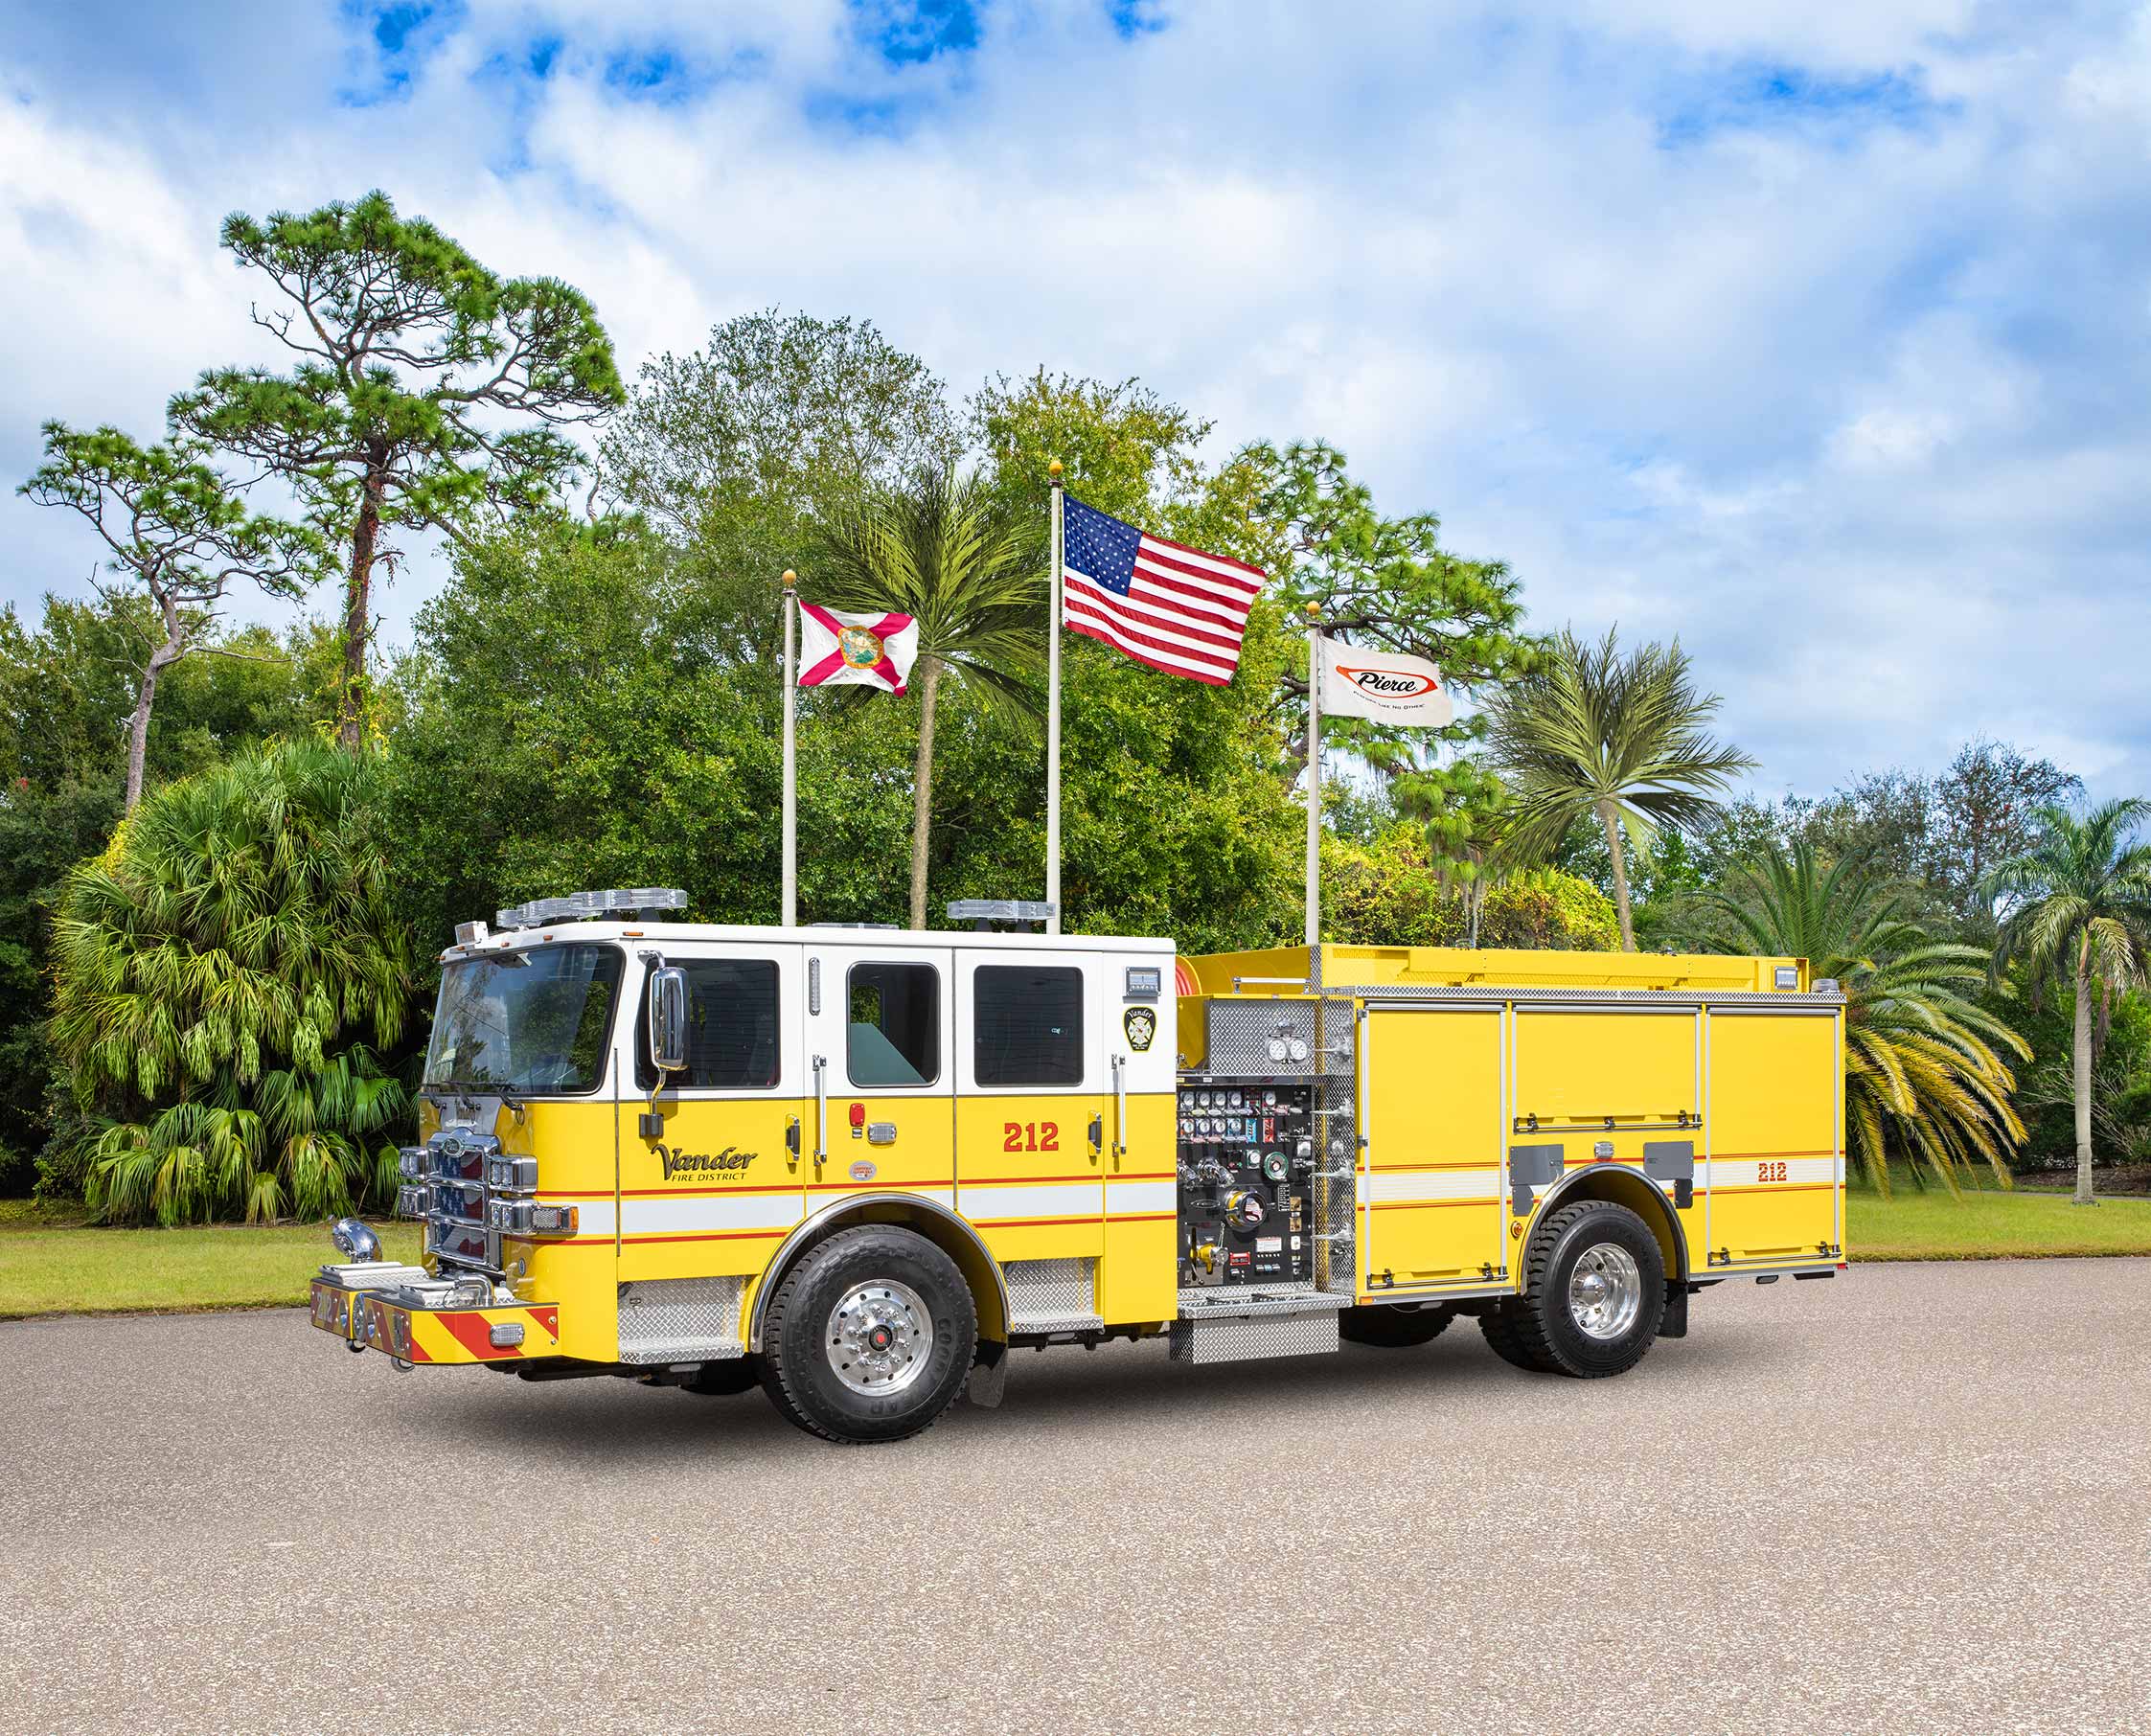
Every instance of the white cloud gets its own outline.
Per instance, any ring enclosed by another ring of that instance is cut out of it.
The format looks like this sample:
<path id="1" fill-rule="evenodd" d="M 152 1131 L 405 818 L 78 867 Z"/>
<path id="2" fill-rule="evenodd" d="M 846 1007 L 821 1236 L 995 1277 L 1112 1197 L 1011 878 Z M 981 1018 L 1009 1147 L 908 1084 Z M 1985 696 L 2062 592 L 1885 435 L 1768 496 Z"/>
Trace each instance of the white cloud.
<path id="1" fill-rule="evenodd" d="M 201 365 L 249 354 L 244 285 L 214 249 L 217 217 L 387 187 L 504 269 L 556 271 L 593 293 L 627 362 L 695 345 L 712 320 L 768 304 L 870 316 L 964 391 L 988 372 L 1045 365 L 1149 381 L 1219 423 L 1219 442 L 1323 435 L 1345 447 L 1389 511 L 1439 510 L 1457 548 L 1512 560 L 1538 622 L 1682 635 L 1772 786 L 1815 788 L 1876 762 L 1934 763 L 1976 729 L 2070 744 L 2073 764 L 2115 788 L 2151 788 L 2151 704 L 2128 672 L 2145 654 L 2151 318 L 2151 14 L 2017 16 L 1975 0 L 1911 0 L 1859 9 L 1634 0 L 1469 14 L 1413 6 L 1269 10 L 1181 0 L 1163 32 L 1119 41 L 1095 9 L 1004 3 L 981 14 L 975 49 L 892 66 L 862 36 L 893 9 L 480 2 L 372 108 L 334 100 L 378 79 L 372 47 L 327 10 L 286 21 L 283 64 L 258 21 L 231 65 L 169 41 L 105 67 L 126 103 L 87 99 L 83 33 L 54 12 L 5 26 L 17 81 L 0 124 L 0 236 L 20 304 L 0 350 L 13 381 L 0 462 L 26 470 L 43 414 L 152 426 L 165 396 Z M 82 552 L 58 524 L 9 500 L 10 596 L 74 582 Z M 668 65 L 676 101 L 631 100 L 613 74 Z M 388 599 L 395 631 L 438 576 L 421 560 Z"/>

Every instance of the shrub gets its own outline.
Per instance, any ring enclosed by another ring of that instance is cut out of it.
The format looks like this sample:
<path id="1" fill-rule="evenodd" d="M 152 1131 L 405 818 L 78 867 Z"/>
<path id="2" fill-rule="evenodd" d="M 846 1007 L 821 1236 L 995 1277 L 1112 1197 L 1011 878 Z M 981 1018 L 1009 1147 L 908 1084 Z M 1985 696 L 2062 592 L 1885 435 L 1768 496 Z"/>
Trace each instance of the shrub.
<path id="1" fill-rule="evenodd" d="M 54 1043 L 88 1127 L 81 1137 L 84 1198 L 105 1218 L 126 1222 L 329 1216 L 393 1194 L 396 1176 L 392 1127 L 407 1110 L 406 1093 L 378 1059 L 401 1038 L 411 994 L 412 941 L 389 908 L 388 865 L 374 837 L 378 765 L 374 759 L 303 742 L 242 754 L 221 767 L 154 791 L 121 827 L 107 852 L 68 876 L 56 928 Z"/>

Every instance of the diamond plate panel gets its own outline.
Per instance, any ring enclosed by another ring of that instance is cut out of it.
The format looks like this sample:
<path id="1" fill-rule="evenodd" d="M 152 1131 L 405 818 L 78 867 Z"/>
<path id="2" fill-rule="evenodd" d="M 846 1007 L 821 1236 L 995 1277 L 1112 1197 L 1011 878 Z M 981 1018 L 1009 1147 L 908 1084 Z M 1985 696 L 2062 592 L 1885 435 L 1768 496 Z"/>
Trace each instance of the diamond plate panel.
<path id="1" fill-rule="evenodd" d="M 1008 1262 L 1004 1268 L 1008 1288 L 1011 1330 L 1029 1331 L 1102 1325 L 1095 1307 L 1095 1259 L 1071 1257 Z"/>
<path id="2" fill-rule="evenodd" d="M 619 1286 L 619 1341 L 621 1360 L 629 1363 L 659 1363 L 685 1360 L 719 1360 L 741 1358 L 745 1352 L 741 1339 L 741 1303 L 745 1280 L 738 1275 L 710 1278 L 639 1281 Z"/>
<path id="3" fill-rule="evenodd" d="M 1170 1354 L 1173 1359 L 1199 1364 L 1335 1352 L 1339 1349 L 1338 1312 L 1325 1309 L 1319 1313 L 1176 1321 L 1170 1329 Z"/>
<path id="4" fill-rule="evenodd" d="M 1312 1001 L 1278 999 L 1218 999 L 1208 1002 L 1207 1049 L 1203 1070 L 1217 1076 L 1305 1076 L 1318 1069 L 1316 1008 Z M 1271 1056 L 1270 1041 L 1281 1036 L 1288 1044 L 1288 1055 L 1282 1061 Z M 1302 1058 L 1292 1059 L 1290 1045 L 1296 1041 Z"/>

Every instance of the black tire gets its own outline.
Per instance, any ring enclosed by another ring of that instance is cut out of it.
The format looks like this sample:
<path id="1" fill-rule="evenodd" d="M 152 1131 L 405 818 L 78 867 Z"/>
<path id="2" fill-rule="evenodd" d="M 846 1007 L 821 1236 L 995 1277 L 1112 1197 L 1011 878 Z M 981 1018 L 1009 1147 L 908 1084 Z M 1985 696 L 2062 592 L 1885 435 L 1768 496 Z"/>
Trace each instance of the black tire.
<path id="1" fill-rule="evenodd" d="M 703 1363 L 696 1374 L 681 1383 L 681 1390 L 704 1396 L 729 1396 L 746 1393 L 761 1385 L 763 1377 L 760 1359 L 752 1356 Z"/>
<path id="2" fill-rule="evenodd" d="M 1426 1345 L 1446 1329 L 1454 1315 L 1446 1308 L 1412 1308 L 1385 1305 L 1349 1307 L 1339 1313 L 1339 1336 L 1347 1342 L 1385 1348 L 1404 1348 Z"/>
<path id="3" fill-rule="evenodd" d="M 1485 1336 L 1497 1354 L 1518 1366 L 1585 1379 L 1616 1376 L 1639 1363 L 1655 1339 L 1666 1304 L 1663 1258 L 1655 1235 L 1636 1214 L 1611 1201 L 1582 1200 L 1550 1213 L 1532 1235 L 1526 1254 L 1524 1295 L 1481 1317 Z M 1570 1284 L 1579 1263 L 1604 1250 L 1603 1256 L 1633 1269 L 1633 1281 L 1639 1289 L 1633 1313 L 1603 1336 L 1585 1328 L 1570 1301 Z"/>
<path id="4" fill-rule="evenodd" d="M 914 1232 L 895 1226 L 868 1225 L 836 1233 L 809 1250 L 785 1276 L 772 1298 L 763 1324 L 763 1386 L 781 1415 L 811 1433 L 838 1444 L 864 1444 L 904 1439 L 929 1428 L 954 1402 L 971 1369 L 977 1339 L 975 1305 L 959 1270 L 946 1253 Z M 884 1293 L 881 1301 L 906 1319 L 922 1313 L 932 1333 L 915 1370 L 904 1355 L 905 1333 L 898 1328 L 885 1345 L 852 1345 L 831 1336 L 836 1309 L 861 1291 L 909 1291 L 919 1309 Z M 888 1391 L 859 1390 L 851 1381 L 872 1382 L 878 1357 L 894 1357 Z"/>
<path id="5" fill-rule="evenodd" d="M 1501 1359 L 1520 1369 L 1537 1373 L 1553 1372 L 1553 1365 L 1537 1359 L 1519 1331 L 1519 1317 L 1523 1311 L 1523 1303 L 1514 1300 L 1505 1300 L 1480 1315 L 1480 1326 L 1486 1342 Z"/>

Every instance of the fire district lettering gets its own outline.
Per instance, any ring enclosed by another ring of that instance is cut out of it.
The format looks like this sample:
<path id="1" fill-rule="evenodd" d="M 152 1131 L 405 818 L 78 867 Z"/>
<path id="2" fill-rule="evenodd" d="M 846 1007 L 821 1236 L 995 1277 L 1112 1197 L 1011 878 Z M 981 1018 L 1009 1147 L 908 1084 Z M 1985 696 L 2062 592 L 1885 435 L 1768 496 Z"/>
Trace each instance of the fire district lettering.
<path id="1" fill-rule="evenodd" d="M 683 1152 L 659 1144 L 656 1149 L 661 1160 L 663 1177 L 669 1180 L 679 1175 L 745 1170 L 760 1154 L 741 1153 L 731 1146 L 715 1154 Z"/>

